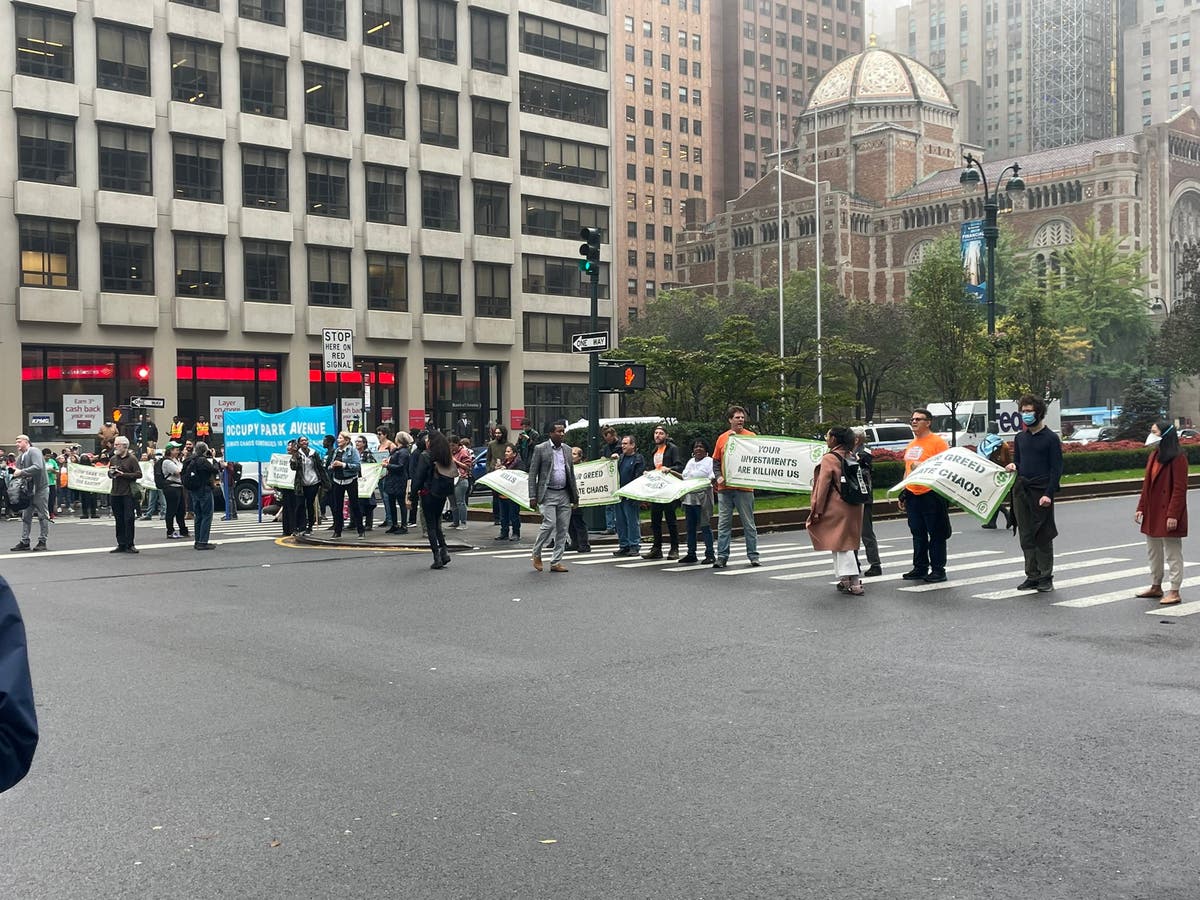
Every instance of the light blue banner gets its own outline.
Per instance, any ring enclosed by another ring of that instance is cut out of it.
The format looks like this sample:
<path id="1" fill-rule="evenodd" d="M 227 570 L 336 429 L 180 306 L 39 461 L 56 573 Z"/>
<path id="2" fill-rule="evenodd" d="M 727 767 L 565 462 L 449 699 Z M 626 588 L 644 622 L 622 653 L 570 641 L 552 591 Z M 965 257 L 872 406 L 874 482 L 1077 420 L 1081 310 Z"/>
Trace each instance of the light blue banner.
<path id="1" fill-rule="evenodd" d="M 272 453 L 285 453 L 288 440 L 307 436 L 313 448 L 320 448 L 324 435 L 337 432 L 333 406 L 295 407 L 280 413 L 264 413 L 257 410 L 225 411 L 223 442 L 227 461 L 269 463 Z"/>

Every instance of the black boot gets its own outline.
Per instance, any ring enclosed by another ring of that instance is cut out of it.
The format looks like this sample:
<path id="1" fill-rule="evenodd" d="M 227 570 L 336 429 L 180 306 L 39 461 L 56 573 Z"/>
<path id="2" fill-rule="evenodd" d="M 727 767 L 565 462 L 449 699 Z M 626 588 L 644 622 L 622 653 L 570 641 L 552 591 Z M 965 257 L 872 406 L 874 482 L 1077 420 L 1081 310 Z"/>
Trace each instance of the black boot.
<path id="1" fill-rule="evenodd" d="M 642 555 L 642 559 L 652 560 L 663 559 L 661 540 L 656 540 L 652 545 L 651 550 L 647 553 Z"/>
<path id="2" fill-rule="evenodd" d="M 676 541 L 671 543 L 667 557 L 669 559 L 678 559 L 679 555 L 679 549 L 678 542 Z"/>

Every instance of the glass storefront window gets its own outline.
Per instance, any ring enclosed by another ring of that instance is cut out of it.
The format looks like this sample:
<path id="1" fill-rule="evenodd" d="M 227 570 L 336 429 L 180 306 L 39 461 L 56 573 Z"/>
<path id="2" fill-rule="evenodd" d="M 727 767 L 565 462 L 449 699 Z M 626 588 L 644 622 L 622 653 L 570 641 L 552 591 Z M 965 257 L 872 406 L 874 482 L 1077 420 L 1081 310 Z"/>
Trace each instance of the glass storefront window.
<path id="1" fill-rule="evenodd" d="M 101 425 L 112 418 L 115 410 L 132 396 L 146 394 L 146 382 L 138 377 L 138 370 L 148 365 L 146 350 L 27 346 L 21 349 L 22 385 L 22 426 L 38 444 L 77 444 L 95 450 L 95 435 Z M 52 424 L 36 424 L 47 421 L 47 414 Z"/>
<path id="2" fill-rule="evenodd" d="M 471 425 L 471 436 L 476 447 L 482 445 L 486 430 L 491 424 L 498 423 L 508 426 L 508 422 L 501 418 L 500 368 L 499 364 L 443 361 L 431 361 L 425 365 L 426 410 L 431 413 L 434 425 L 452 435 L 460 413 L 466 412 Z"/>
<path id="3" fill-rule="evenodd" d="M 373 430 L 382 425 L 394 433 L 399 423 L 406 425 L 407 420 L 398 408 L 397 391 L 401 362 L 394 359 L 356 357 L 355 372 L 340 373 L 341 412 L 338 418 L 344 428 L 351 423 L 366 424 L 366 428 L 350 428 L 347 430 Z M 313 354 L 309 359 L 310 405 L 316 406 L 337 405 L 339 396 L 339 373 L 322 372 L 322 356 Z"/>
<path id="4" fill-rule="evenodd" d="M 587 416 L 587 396 L 588 386 L 584 384 L 548 384 L 526 383 L 525 388 L 525 407 L 526 416 L 534 426 L 543 434 L 547 432 L 549 423 L 559 419 L 566 419 L 569 425 Z"/>
<path id="5" fill-rule="evenodd" d="M 202 413 L 214 427 L 211 440 L 220 446 L 222 441 L 217 424 L 220 409 L 237 409 L 239 400 L 243 409 L 256 409 L 266 412 L 282 411 L 282 356 L 270 354 L 227 354 L 180 351 L 177 356 L 178 412 L 191 433 L 198 418 Z M 166 410 L 166 422 L 174 413 Z"/>

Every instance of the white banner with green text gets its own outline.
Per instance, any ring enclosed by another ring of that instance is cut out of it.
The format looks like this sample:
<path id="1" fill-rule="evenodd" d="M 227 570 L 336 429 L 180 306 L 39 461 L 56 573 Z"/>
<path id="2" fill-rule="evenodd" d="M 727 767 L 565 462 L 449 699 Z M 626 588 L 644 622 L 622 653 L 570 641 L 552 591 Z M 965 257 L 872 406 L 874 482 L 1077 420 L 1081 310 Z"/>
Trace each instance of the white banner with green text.
<path id="1" fill-rule="evenodd" d="M 518 469 L 507 469 L 501 468 L 489 472 L 477 480 L 477 484 L 492 490 L 504 497 L 515 502 L 523 509 L 531 510 L 529 500 L 528 474 Z"/>
<path id="2" fill-rule="evenodd" d="M 888 494 L 896 494 L 911 484 L 928 487 L 949 501 L 957 504 L 981 521 L 989 521 L 1004 500 L 1016 478 L 1015 474 L 967 449 L 958 447 L 948 449 L 915 467 L 908 476 L 888 490 Z"/>
<path id="3" fill-rule="evenodd" d="M 722 460 L 723 476 L 726 486 L 794 493 L 810 493 L 814 468 L 829 449 L 824 442 L 777 436 L 731 435 L 726 443 Z"/>

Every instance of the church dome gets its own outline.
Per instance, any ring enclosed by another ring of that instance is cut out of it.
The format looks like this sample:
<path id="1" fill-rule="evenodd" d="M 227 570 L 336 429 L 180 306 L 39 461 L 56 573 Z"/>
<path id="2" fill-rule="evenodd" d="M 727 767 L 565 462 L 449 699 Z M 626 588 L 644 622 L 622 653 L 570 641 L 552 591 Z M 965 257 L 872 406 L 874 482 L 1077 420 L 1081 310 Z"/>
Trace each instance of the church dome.
<path id="1" fill-rule="evenodd" d="M 811 95 L 808 106 L 809 110 L 850 103 L 885 103 L 918 101 L 947 106 L 953 105 L 946 89 L 939 78 L 925 66 L 913 59 L 895 52 L 876 47 L 871 47 L 866 50 L 841 61 L 823 77 Z"/>

